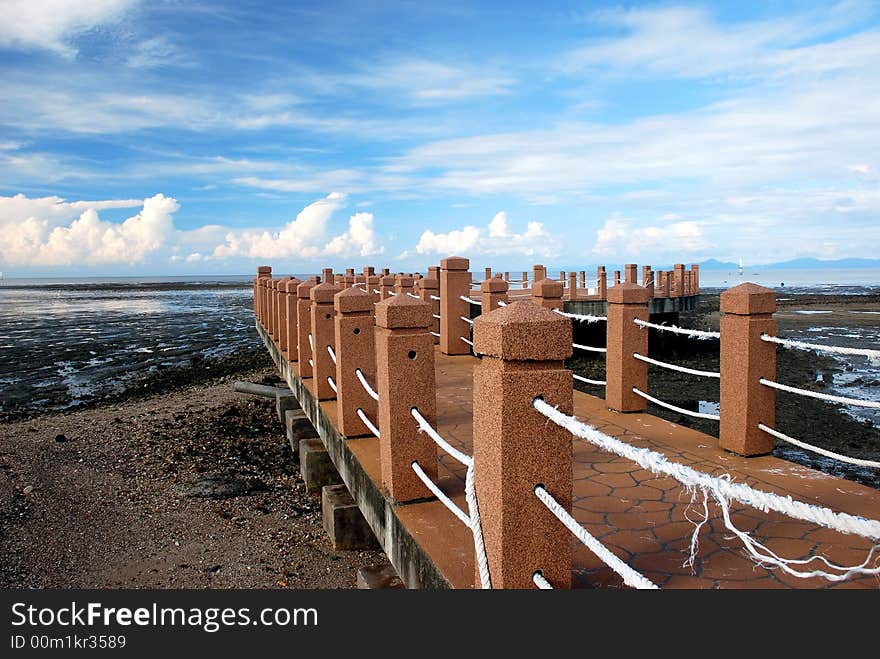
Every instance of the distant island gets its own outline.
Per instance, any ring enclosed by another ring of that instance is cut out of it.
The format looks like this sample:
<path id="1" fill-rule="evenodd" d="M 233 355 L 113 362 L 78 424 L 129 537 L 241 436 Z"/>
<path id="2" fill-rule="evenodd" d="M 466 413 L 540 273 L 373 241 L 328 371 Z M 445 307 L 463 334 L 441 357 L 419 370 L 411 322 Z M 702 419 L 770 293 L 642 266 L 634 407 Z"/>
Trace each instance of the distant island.
<path id="1" fill-rule="evenodd" d="M 762 270 L 778 270 L 787 269 L 810 270 L 871 268 L 880 269 L 880 259 L 854 258 L 827 260 L 812 258 L 799 258 L 781 262 L 761 264 L 755 264 L 744 262 L 744 268 L 749 271 Z M 739 264 L 735 262 L 727 262 L 712 258 L 698 263 L 702 270 L 725 271 L 734 271 L 739 269 Z M 652 263 L 653 270 L 673 270 L 673 264 L 665 264 L 657 265 Z M 606 264 L 608 271 L 623 270 L 623 264 Z M 559 266 L 559 270 L 583 270 L 585 266 Z M 689 266 L 691 261 L 684 262 Z"/>

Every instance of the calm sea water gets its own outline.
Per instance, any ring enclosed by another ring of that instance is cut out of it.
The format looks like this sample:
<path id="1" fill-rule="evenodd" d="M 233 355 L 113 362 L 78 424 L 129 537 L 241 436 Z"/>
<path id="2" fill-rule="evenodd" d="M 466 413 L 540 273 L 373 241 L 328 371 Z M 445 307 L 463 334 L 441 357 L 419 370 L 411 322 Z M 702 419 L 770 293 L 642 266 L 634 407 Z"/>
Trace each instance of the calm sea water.
<path id="1" fill-rule="evenodd" d="M 194 359 L 209 358 L 260 345 L 253 327 L 251 275 L 204 277 L 41 279 L 0 279 L 0 413 L 28 407 L 48 410 L 68 408 L 121 391 L 144 375 L 160 369 L 189 363 Z M 861 295 L 880 291 L 880 270 L 786 271 L 751 272 L 747 267 L 743 278 L 776 288 L 778 295 L 807 292 Z M 804 329 L 788 333 L 789 337 L 812 342 L 880 348 L 880 308 L 860 313 L 876 314 L 878 323 L 829 324 L 821 310 L 810 309 L 816 321 Z M 869 363 L 866 358 L 838 357 L 840 372 L 834 375 L 833 390 L 840 395 L 880 401 L 880 366 Z M 702 286 L 724 288 L 741 282 L 737 272 L 703 271 L 701 277 Z M 849 414 L 880 426 L 880 412 L 849 407 Z"/>

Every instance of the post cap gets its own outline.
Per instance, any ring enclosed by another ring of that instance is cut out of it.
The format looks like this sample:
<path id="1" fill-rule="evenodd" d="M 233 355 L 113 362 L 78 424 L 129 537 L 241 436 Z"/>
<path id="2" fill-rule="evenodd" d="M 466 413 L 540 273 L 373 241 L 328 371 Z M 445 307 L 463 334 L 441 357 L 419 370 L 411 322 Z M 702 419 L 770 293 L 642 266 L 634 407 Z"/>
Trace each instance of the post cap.
<path id="1" fill-rule="evenodd" d="M 372 295 L 355 286 L 341 291 L 335 294 L 334 298 L 334 306 L 336 311 L 340 313 L 367 312 L 371 312 L 373 306 Z"/>
<path id="2" fill-rule="evenodd" d="M 562 298 L 564 288 L 561 282 L 546 278 L 533 283 L 533 292 L 535 296 L 546 298 Z"/>
<path id="3" fill-rule="evenodd" d="M 441 267 L 443 270 L 466 271 L 469 267 L 469 259 L 463 257 L 451 256 L 441 260 Z"/>
<path id="4" fill-rule="evenodd" d="M 474 352 L 509 360 L 524 361 L 540 361 L 563 360 L 572 355 L 572 324 L 570 320 L 552 311 L 530 301 L 518 301 L 477 317 L 474 322 Z"/>
<path id="5" fill-rule="evenodd" d="M 270 276 L 272 271 L 271 266 L 259 266 L 257 269 L 258 276 Z"/>
<path id="6" fill-rule="evenodd" d="M 722 292 L 720 299 L 720 312 L 738 315 L 771 314 L 776 311 L 776 299 L 774 290 L 752 283 L 746 282 Z"/>
<path id="7" fill-rule="evenodd" d="M 631 282 L 623 282 L 607 289 L 607 302 L 617 304 L 647 304 L 651 298 L 651 291 L 647 288 L 643 287 Z"/>
<path id="8" fill-rule="evenodd" d="M 420 280 L 421 289 L 424 290 L 430 289 L 431 290 L 439 290 L 439 281 L 434 278 L 428 277 Z"/>
<path id="9" fill-rule="evenodd" d="M 332 303 L 334 295 L 339 291 L 339 287 L 332 283 L 326 281 L 311 288 L 310 293 L 311 300 L 320 303 Z"/>
<path id="10" fill-rule="evenodd" d="M 296 289 L 297 298 L 302 299 L 310 299 L 310 290 L 318 284 L 314 277 L 311 277 L 310 279 L 299 284 Z"/>
<path id="11" fill-rule="evenodd" d="M 402 275 L 398 275 L 396 279 L 396 284 L 404 288 L 411 288 L 414 283 L 414 279 L 412 276 Z"/>
<path id="12" fill-rule="evenodd" d="M 509 291 L 509 284 L 505 280 L 493 277 L 493 278 L 485 280 L 481 283 L 481 292 L 486 292 L 501 293 Z"/>
<path id="13" fill-rule="evenodd" d="M 380 285 L 385 286 L 394 286 L 396 280 L 394 275 L 385 275 L 380 278 Z"/>
<path id="14" fill-rule="evenodd" d="M 303 282 L 295 277 L 291 276 L 286 282 L 285 289 L 284 287 L 285 292 L 295 294 L 298 286 Z"/>
<path id="15" fill-rule="evenodd" d="M 404 295 L 398 295 L 381 301 L 375 305 L 376 323 L 378 327 L 390 329 L 411 328 L 430 328 L 433 324 L 433 308 L 427 302 Z"/>

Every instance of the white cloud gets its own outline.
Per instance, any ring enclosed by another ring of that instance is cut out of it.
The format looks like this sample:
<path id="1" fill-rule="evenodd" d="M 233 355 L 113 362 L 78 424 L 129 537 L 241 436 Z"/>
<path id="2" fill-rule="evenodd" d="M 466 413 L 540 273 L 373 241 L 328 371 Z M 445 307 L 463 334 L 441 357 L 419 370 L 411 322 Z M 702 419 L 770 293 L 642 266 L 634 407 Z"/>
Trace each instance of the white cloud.
<path id="1" fill-rule="evenodd" d="M 224 243 L 214 247 L 213 256 L 219 258 L 242 256 L 253 258 L 315 258 L 327 255 L 338 256 L 367 256 L 381 253 L 385 249 L 377 245 L 373 224 L 374 216 L 370 213 L 360 212 L 350 216 L 348 231 L 326 240 L 328 224 L 333 213 L 345 206 L 346 195 L 334 192 L 322 199 L 306 206 L 295 219 L 277 231 L 230 231 L 226 234 Z"/>
<path id="2" fill-rule="evenodd" d="M 547 231 L 541 222 L 528 222 L 526 231 L 520 234 L 514 233 L 511 228 L 506 213 L 502 211 L 496 214 L 485 229 L 470 225 L 444 233 L 435 233 L 429 229 L 423 232 L 415 249 L 418 254 L 465 254 L 469 253 L 494 255 L 511 254 L 552 256 L 558 253 L 560 242 L 558 238 Z"/>
<path id="3" fill-rule="evenodd" d="M 125 12 L 137 4 L 138 0 L 93 0 L 81 1 L 59 0 L 4 0 L 0 5 L 0 47 L 28 50 L 43 49 L 51 51 L 68 58 L 76 57 L 77 51 L 70 40 L 91 29 L 118 21 Z"/>
<path id="4" fill-rule="evenodd" d="M 612 217 L 597 231 L 595 244 L 591 252 L 601 257 L 625 259 L 648 255 L 654 258 L 674 257 L 679 258 L 692 258 L 705 255 L 712 246 L 706 238 L 700 225 L 694 221 L 669 221 L 661 225 L 638 226 L 631 220 L 619 217 Z"/>
<path id="5" fill-rule="evenodd" d="M 173 235 L 173 214 L 180 207 L 175 199 L 158 194 L 143 201 L 143 208 L 138 214 L 118 223 L 104 221 L 99 218 L 96 207 L 108 208 L 119 207 L 118 202 L 95 202 L 68 225 L 52 226 L 58 222 L 59 214 L 77 206 L 82 207 L 90 202 L 75 202 L 65 206 L 63 201 L 50 206 L 42 205 L 48 211 L 47 216 L 40 217 L 32 215 L 23 220 L 18 216 L 26 206 L 40 207 L 45 200 L 23 200 L 15 196 L 12 211 L 3 221 L 4 240 L 0 247 L 0 260 L 11 265 L 36 266 L 52 266 L 130 264 L 142 262 L 148 256 L 165 248 Z M 39 202 L 32 205 L 28 201 Z"/>
<path id="6" fill-rule="evenodd" d="M 58 196 L 53 196 L 37 198 L 29 198 L 22 194 L 18 194 L 10 197 L 0 196 L 0 228 L 20 223 L 30 218 L 38 218 L 45 221 L 52 227 L 68 222 L 87 210 L 96 210 L 140 207 L 145 200 L 129 199 L 123 199 L 96 201 L 79 201 L 69 202 Z"/>
<path id="7" fill-rule="evenodd" d="M 146 69 L 189 64 L 182 50 L 172 43 L 167 36 L 161 35 L 140 42 L 133 47 L 126 62 L 129 67 L 141 69 Z"/>

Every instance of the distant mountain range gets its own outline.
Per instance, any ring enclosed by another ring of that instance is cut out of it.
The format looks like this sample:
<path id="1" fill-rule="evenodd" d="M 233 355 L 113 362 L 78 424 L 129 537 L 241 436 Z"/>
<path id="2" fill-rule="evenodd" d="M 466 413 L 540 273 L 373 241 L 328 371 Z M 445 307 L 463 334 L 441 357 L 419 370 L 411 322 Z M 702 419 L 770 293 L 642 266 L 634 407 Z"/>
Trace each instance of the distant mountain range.
<path id="1" fill-rule="evenodd" d="M 782 262 L 763 264 L 754 264 L 744 263 L 744 269 L 751 270 L 802 269 L 817 270 L 859 268 L 880 268 L 880 259 L 853 258 L 832 260 L 824 260 L 813 258 L 799 258 Z M 714 270 L 738 270 L 740 264 L 732 262 L 724 262 L 713 258 L 699 263 L 701 269 Z"/>

